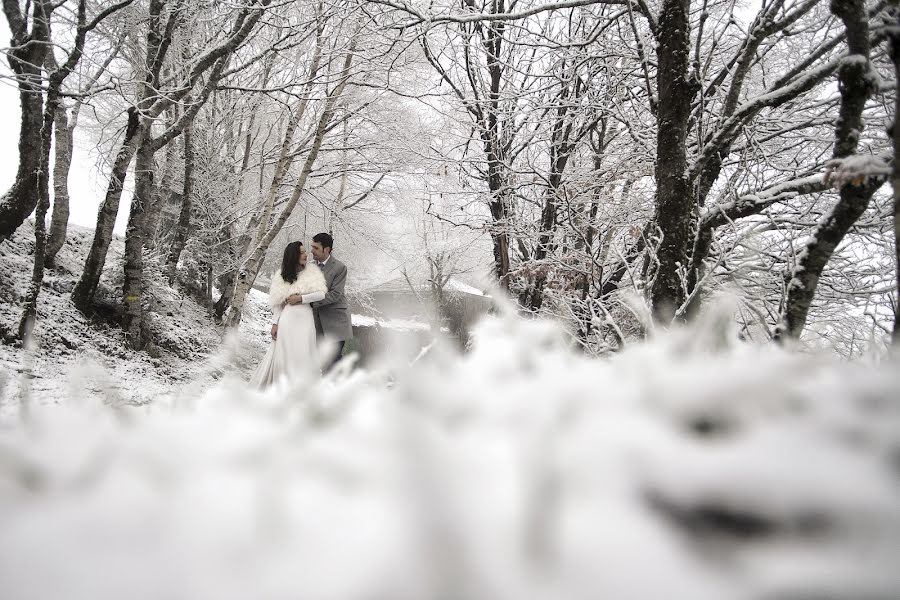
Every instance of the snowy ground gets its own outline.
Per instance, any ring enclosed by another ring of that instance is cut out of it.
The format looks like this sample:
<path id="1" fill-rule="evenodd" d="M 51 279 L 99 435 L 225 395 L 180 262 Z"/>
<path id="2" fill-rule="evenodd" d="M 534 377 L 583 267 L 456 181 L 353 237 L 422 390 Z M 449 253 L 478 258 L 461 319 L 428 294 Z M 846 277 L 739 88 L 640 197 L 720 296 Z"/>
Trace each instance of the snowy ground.
<path id="1" fill-rule="evenodd" d="M 246 375 L 252 371 L 268 340 L 268 311 L 265 295 L 255 290 L 251 292 L 240 331 L 241 339 L 225 357 L 214 353 L 221 344 L 221 329 L 211 325 L 204 308 L 189 297 L 159 283 L 151 288 L 150 317 L 152 330 L 159 341 L 158 356 L 126 350 L 122 330 L 97 316 L 91 322 L 70 303 L 69 298 L 83 266 L 94 232 L 78 227 L 70 227 L 68 240 L 58 256 L 56 269 L 47 272 L 39 301 L 36 335 L 37 349 L 31 353 L 9 345 L 0 345 L 0 419 L 16 407 L 26 393 L 36 402 L 58 403 L 64 397 L 90 395 L 115 398 L 120 402 L 141 404 L 163 396 L 179 394 L 184 386 L 204 389 L 228 371 Z M 18 230 L 12 240 L 0 245 L 0 331 L 16 331 L 31 271 L 33 240 L 32 226 L 30 220 Z M 120 276 L 124 240 L 115 237 L 110 250 L 102 286 L 106 290 L 117 289 L 107 278 Z"/>
<path id="2" fill-rule="evenodd" d="M 29 411 L 11 401 L 0 425 L 0 597 L 13 600 L 303 599 L 326 600 L 635 600 L 896 600 L 900 584 L 900 372 L 894 359 L 866 365 L 737 342 L 724 317 L 629 348 L 608 361 L 592 360 L 572 352 L 554 324 L 506 317 L 484 322 L 475 333 L 471 352 L 463 356 L 439 344 L 411 367 L 388 355 L 369 369 L 338 372 L 321 381 L 285 384 L 263 393 L 248 390 L 238 376 L 252 361 L 231 345 L 207 355 L 217 337 L 194 323 L 197 307 L 159 317 L 185 341 L 196 335 L 195 353 L 166 353 L 158 366 L 149 357 L 101 352 L 117 341 L 116 332 L 97 328 L 57 364 L 49 358 L 81 322 L 61 301 L 45 300 L 45 310 L 68 324 L 44 328 Z M 90 352 L 109 362 L 111 385 L 53 381 Z M 264 318 L 258 315 L 251 346 L 264 344 Z M 16 351 L 3 349 L 4 360 L 20 369 Z M 56 395 L 71 384 L 73 396 Z"/>

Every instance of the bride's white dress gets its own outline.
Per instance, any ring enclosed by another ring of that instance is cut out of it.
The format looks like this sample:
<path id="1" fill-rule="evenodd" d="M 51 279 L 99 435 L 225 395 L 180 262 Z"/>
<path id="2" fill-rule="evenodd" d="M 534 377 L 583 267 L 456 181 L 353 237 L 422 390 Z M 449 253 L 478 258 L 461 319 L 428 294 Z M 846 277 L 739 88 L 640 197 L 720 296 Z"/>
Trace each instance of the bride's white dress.
<path id="1" fill-rule="evenodd" d="M 273 312 L 272 322 L 278 325 L 277 335 L 251 379 L 251 386 L 261 389 L 266 388 L 282 378 L 307 378 L 319 375 L 321 366 L 316 341 L 316 333 L 312 308 L 309 303 L 318 301 L 324 298 L 326 286 L 319 267 L 311 266 L 302 271 L 294 283 L 289 284 L 281 279 L 280 274 L 273 275 L 272 287 L 270 289 L 270 302 Z M 298 293 L 303 295 L 303 303 L 294 305 L 286 303 L 287 296 Z"/>

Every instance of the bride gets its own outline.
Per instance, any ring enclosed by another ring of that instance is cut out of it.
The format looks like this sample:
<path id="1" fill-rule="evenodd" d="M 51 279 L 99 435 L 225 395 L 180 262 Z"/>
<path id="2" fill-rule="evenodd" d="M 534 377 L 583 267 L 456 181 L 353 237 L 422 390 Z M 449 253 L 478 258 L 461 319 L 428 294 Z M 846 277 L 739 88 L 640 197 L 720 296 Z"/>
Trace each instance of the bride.
<path id="1" fill-rule="evenodd" d="M 316 334 L 313 313 L 310 303 L 322 300 L 327 292 L 326 283 L 320 267 L 307 268 L 307 252 L 300 241 L 288 243 L 284 251 L 281 269 L 273 274 L 269 295 L 269 301 L 273 312 L 271 334 L 273 342 L 250 381 L 252 386 L 262 389 L 272 384 L 279 378 L 319 374 L 320 364 L 316 342 Z"/>

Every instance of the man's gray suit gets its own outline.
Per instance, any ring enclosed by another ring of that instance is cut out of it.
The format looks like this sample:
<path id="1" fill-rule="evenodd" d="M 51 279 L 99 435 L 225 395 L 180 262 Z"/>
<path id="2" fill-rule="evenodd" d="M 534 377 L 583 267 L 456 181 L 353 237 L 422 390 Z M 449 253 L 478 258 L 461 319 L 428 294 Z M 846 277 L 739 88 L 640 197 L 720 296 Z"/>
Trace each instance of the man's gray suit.
<path id="1" fill-rule="evenodd" d="M 348 340 L 352 338 L 352 328 L 349 310 L 344 291 L 347 277 L 347 267 L 333 256 L 331 256 L 324 265 L 319 264 L 325 278 L 328 290 L 322 301 L 312 303 L 317 334 L 326 336 L 337 342 Z"/>

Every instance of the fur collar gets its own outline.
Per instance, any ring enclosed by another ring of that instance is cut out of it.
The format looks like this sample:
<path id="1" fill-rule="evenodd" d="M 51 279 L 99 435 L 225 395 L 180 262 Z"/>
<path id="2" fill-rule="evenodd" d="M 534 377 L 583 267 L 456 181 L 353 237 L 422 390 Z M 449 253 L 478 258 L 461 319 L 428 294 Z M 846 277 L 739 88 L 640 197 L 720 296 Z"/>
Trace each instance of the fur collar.
<path id="1" fill-rule="evenodd" d="M 327 286 L 321 269 L 313 263 L 309 263 L 306 267 L 298 273 L 298 277 L 292 284 L 283 280 L 279 269 L 273 274 L 269 291 L 269 302 L 272 307 L 284 305 L 288 297 L 294 294 L 308 294 L 319 291 L 327 293 Z"/>

